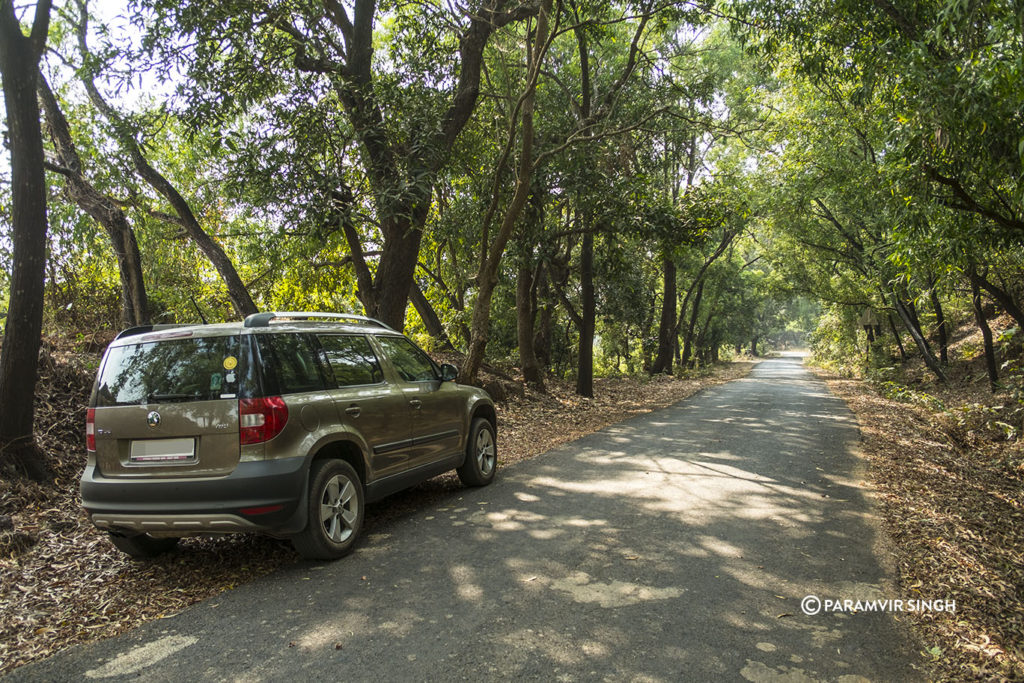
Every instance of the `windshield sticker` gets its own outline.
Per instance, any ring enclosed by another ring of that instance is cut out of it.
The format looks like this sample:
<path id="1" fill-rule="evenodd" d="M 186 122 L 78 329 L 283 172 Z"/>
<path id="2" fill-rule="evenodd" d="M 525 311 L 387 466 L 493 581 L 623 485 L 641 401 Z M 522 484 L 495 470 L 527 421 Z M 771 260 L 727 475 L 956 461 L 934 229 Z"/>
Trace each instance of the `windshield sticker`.
<path id="1" fill-rule="evenodd" d="M 224 359 L 223 364 L 224 369 L 230 371 L 236 368 L 238 363 L 236 356 L 229 356 Z"/>
<path id="2" fill-rule="evenodd" d="M 218 392 L 221 390 L 223 383 L 223 378 L 221 374 L 217 373 L 213 373 L 210 377 L 210 383 L 209 388 L 211 392 Z"/>

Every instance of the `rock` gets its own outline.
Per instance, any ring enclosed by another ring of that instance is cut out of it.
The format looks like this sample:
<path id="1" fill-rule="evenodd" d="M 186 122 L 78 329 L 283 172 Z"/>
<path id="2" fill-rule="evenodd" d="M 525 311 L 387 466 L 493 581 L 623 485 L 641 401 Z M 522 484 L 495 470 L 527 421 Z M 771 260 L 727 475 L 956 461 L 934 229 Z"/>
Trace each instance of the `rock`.
<path id="1" fill-rule="evenodd" d="M 500 381 L 493 381 L 484 384 L 483 388 L 495 403 L 502 403 L 508 400 L 507 394 Z"/>
<path id="2" fill-rule="evenodd" d="M 494 402 L 499 403 L 505 402 L 511 397 L 523 398 L 525 395 L 525 388 L 520 382 L 514 382 L 498 380 L 494 380 L 485 383 L 482 388 L 486 391 Z"/>

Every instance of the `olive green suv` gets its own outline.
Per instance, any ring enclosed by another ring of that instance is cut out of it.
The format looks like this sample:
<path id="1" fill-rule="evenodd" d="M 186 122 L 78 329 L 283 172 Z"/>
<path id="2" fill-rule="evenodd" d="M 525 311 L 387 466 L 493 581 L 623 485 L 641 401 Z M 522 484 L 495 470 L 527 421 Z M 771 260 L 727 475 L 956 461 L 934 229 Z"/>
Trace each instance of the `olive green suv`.
<path id="1" fill-rule="evenodd" d="M 173 548 L 181 536 L 253 531 L 291 540 L 298 553 L 309 559 L 334 559 L 349 553 L 360 534 L 366 504 L 454 468 L 464 485 L 479 486 L 492 482 L 497 465 L 495 408 L 485 391 L 455 383 L 456 368 L 437 364 L 406 337 L 375 320 L 343 313 L 255 313 L 240 323 L 187 326 L 144 326 L 123 331 L 105 351 L 90 401 L 86 427 L 88 462 L 81 481 L 82 502 L 96 527 L 108 531 L 113 544 L 133 557 L 149 557 Z"/>

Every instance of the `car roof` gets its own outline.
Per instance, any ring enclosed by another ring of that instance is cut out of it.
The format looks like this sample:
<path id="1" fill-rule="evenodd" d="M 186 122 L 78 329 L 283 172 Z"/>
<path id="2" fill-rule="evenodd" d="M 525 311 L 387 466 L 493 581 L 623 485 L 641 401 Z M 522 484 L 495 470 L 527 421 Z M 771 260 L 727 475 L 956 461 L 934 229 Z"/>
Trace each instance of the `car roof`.
<path id="1" fill-rule="evenodd" d="M 134 327 L 124 330 L 115 338 L 114 345 L 151 342 L 175 339 L 228 336 L 243 334 L 286 333 L 324 331 L 352 334 L 384 334 L 398 336 L 402 334 L 376 320 L 355 315 L 326 313 L 262 313 L 249 316 L 245 321 L 209 324 L 173 325 L 151 325 Z"/>

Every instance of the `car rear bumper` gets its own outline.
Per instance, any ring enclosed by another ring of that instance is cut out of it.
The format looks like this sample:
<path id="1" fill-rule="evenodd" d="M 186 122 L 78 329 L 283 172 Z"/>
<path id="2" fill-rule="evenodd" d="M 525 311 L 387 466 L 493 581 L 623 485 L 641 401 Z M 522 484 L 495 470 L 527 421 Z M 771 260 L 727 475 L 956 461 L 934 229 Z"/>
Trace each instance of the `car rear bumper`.
<path id="1" fill-rule="evenodd" d="M 304 457 L 240 463 L 232 473 L 223 477 L 187 479 L 104 477 L 91 462 L 83 474 L 80 488 L 83 505 L 97 527 L 116 532 L 173 535 L 259 531 L 279 535 L 296 533 L 305 527 L 305 497 L 307 472 Z"/>
<path id="2" fill-rule="evenodd" d="M 132 513 L 106 513 L 100 512 L 91 515 L 92 522 L 98 528 L 110 531 L 129 533 L 148 533 L 155 536 L 173 536 L 186 534 L 227 533 L 264 530 L 261 526 L 239 515 L 223 514 L 152 515 Z"/>

